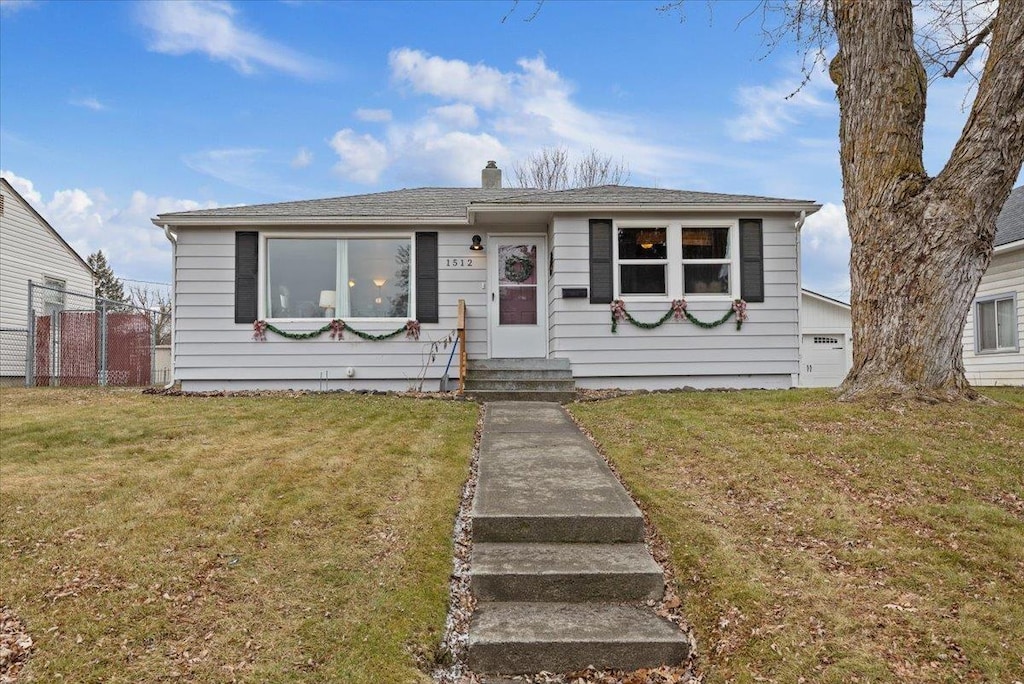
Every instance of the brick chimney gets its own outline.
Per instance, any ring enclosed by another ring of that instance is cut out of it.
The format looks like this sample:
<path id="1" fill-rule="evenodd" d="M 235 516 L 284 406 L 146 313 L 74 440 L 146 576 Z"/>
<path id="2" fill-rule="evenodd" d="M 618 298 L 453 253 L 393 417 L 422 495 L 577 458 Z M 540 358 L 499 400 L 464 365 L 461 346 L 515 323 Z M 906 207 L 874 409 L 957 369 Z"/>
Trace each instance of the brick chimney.
<path id="1" fill-rule="evenodd" d="M 488 161 L 486 166 L 482 171 L 482 189 L 500 189 L 502 186 L 502 172 L 497 166 L 496 161 Z"/>

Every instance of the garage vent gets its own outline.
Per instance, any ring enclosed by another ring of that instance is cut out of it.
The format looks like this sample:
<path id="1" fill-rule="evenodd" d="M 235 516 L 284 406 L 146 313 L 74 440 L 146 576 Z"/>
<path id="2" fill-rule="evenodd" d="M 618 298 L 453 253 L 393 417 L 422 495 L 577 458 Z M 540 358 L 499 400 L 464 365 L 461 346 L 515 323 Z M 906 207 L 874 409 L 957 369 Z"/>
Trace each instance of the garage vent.
<path id="1" fill-rule="evenodd" d="M 839 339 L 835 337 L 815 336 L 814 339 L 814 344 L 839 344 Z"/>

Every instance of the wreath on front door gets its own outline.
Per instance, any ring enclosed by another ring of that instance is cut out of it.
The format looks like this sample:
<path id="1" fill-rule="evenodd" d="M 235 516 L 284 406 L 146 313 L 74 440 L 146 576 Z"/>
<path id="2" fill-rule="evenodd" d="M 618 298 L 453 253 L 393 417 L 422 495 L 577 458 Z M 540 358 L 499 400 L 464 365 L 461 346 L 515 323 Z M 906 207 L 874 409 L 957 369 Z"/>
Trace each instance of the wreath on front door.
<path id="1" fill-rule="evenodd" d="M 506 280 L 516 283 L 522 283 L 528 280 L 532 276 L 534 269 L 533 261 L 530 256 L 512 254 L 505 258 L 504 269 L 504 275 Z"/>

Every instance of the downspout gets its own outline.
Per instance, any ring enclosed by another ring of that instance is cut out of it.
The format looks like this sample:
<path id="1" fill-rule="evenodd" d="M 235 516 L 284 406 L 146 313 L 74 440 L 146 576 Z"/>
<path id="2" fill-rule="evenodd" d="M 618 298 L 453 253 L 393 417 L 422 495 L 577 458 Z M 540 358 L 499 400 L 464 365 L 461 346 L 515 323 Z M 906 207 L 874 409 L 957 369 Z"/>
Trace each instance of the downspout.
<path id="1" fill-rule="evenodd" d="M 172 232 L 170 224 L 163 224 L 164 232 L 165 236 L 172 245 L 172 278 L 171 301 L 171 347 L 170 351 L 171 369 L 170 380 L 168 384 L 164 386 L 165 391 L 170 389 L 175 385 L 174 371 L 175 367 L 176 325 L 177 318 L 176 305 L 176 249 L 178 237 L 176 233 Z"/>
<path id="2" fill-rule="evenodd" d="M 795 379 L 794 385 L 798 387 L 801 385 L 800 380 L 803 370 L 802 345 L 802 266 L 801 231 L 806 219 L 806 210 L 801 210 L 795 223 L 796 235 L 796 261 L 798 285 L 798 322 L 797 342 L 798 358 L 798 373 Z"/>

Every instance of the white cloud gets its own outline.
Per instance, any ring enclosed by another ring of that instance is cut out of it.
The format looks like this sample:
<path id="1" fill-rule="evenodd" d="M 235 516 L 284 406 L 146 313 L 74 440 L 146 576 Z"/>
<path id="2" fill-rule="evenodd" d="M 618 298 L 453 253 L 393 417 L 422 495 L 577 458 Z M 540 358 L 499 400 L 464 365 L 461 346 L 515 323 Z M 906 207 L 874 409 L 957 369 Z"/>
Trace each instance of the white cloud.
<path id="1" fill-rule="evenodd" d="M 803 78 L 798 76 L 786 77 L 770 84 L 738 87 L 736 101 L 741 111 L 737 116 L 726 120 L 726 132 L 734 140 L 741 142 L 763 141 L 781 135 L 807 115 L 818 116 L 836 115 L 837 109 L 832 96 L 833 88 L 824 71 L 819 70 L 806 82 L 801 85 Z"/>
<path id="2" fill-rule="evenodd" d="M 375 184 L 387 173 L 392 183 L 474 185 L 480 183 L 480 171 L 486 161 L 495 158 L 508 170 L 512 163 L 546 146 L 562 145 L 581 155 L 593 148 L 628 162 L 636 180 L 678 177 L 681 163 L 696 156 L 656 140 L 642 120 L 609 112 L 586 110 L 574 100 L 574 85 L 545 63 L 543 56 L 519 59 L 515 68 L 506 72 L 485 64 L 474 65 L 408 48 L 394 49 L 389 57 L 393 83 L 418 95 L 427 105 L 417 118 L 389 121 L 382 135 L 369 136 L 348 127 L 340 131 L 330 143 L 341 160 L 339 168 L 348 179 Z"/>
<path id="3" fill-rule="evenodd" d="M 478 126 L 479 122 L 475 107 L 468 104 L 459 103 L 455 104 L 432 108 L 430 114 L 440 120 L 460 128 L 474 128 Z"/>
<path id="4" fill-rule="evenodd" d="M 461 60 L 449 60 L 408 48 L 401 48 L 390 52 L 389 61 L 393 78 L 399 83 L 411 86 L 414 92 L 473 103 L 486 108 L 491 108 L 508 99 L 510 88 L 510 76 L 498 70 L 481 64 L 471 65 Z"/>
<path id="5" fill-rule="evenodd" d="M 842 204 L 825 203 L 819 211 L 807 218 L 801 232 L 803 284 L 810 289 L 849 302 L 850 288 L 849 263 L 851 246 L 845 209 Z"/>
<path id="6" fill-rule="evenodd" d="M 0 0 L 0 13 L 6 16 L 10 16 L 23 10 L 26 9 L 32 8 L 38 5 L 37 0 Z"/>
<path id="7" fill-rule="evenodd" d="M 101 190 L 85 190 L 77 188 L 56 190 L 47 202 L 31 181 L 5 170 L 0 172 L 62 236 L 83 258 L 102 248 L 118 277 L 163 282 L 170 280 L 171 253 L 169 244 L 161 231 L 151 224 L 150 219 L 160 213 L 217 207 L 217 202 L 205 202 L 169 197 L 155 197 L 138 190 L 132 193 L 126 204 L 121 204 L 111 199 Z"/>
<path id="8" fill-rule="evenodd" d="M 360 108 L 355 111 L 356 118 L 368 122 L 387 122 L 392 120 L 393 116 L 392 111 L 388 109 Z"/>
<path id="9" fill-rule="evenodd" d="M 308 166 L 312 163 L 314 156 L 312 152 L 305 147 L 301 147 L 297 152 L 291 162 L 291 166 L 294 168 L 304 168 Z"/>
<path id="10" fill-rule="evenodd" d="M 386 146 L 370 134 L 359 135 L 351 129 L 343 129 L 336 132 L 330 142 L 330 146 L 338 155 L 340 160 L 335 168 L 343 176 L 351 180 L 362 183 L 373 183 L 377 182 L 388 163 L 388 150 Z"/>
<path id="11" fill-rule="evenodd" d="M 163 0 L 139 4 L 139 20 L 150 32 L 149 50 L 172 55 L 183 55 L 194 52 L 202 53 L 214 60 L 226 62 L 242 74 L 255 74 L 260 66 L 306 78 L 323 75 L 323 66 L 313 59 L 240 26 L 238 10 L 228 2 L 197 2 L 193 0 Z"/>
<path id="12" fill-rule="evenodd" d="M 104 111 L 109 108 L 95 97 L 82 97 L 80 98 L 73 98 L 69 100 L 69 103 L 75 106 L 89 109 L 95 111 Z"/>
<path id="13" fill-rule="evenodd" d="M 8 170 L 0 170 L 0 176 L 7 180 L 15 190 L 34 207 L 38 208 L 42 201 L 42 196 L 40 192 L 35 189 L 32 181 L 21 177 Z"/>

